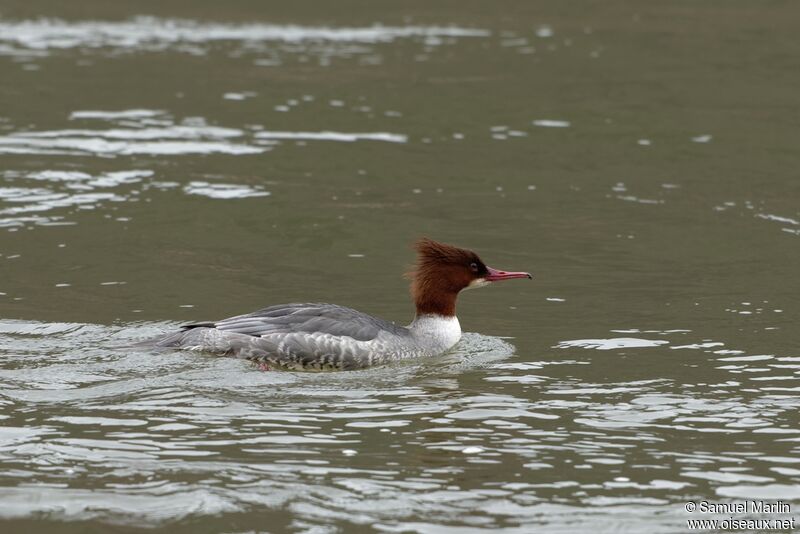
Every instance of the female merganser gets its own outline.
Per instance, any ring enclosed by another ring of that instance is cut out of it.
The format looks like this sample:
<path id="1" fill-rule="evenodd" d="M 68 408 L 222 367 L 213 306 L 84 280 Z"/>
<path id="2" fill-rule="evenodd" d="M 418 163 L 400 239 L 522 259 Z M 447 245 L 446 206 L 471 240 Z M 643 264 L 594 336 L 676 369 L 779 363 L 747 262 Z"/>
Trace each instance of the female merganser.
<path id="1" fill-rule="evenodd" d="M 453 347 L 461 337 L 460 325 L 455 313 L 457 294 L 464 289 L 484 286 L 491 282 L 519 278 L 532 278 L 530 273 L 500 271 L 487 267 L 475 252 L 423 238 L 415 244 L 418 255 L 416 267 L 411 274 L 411 291 L 416 307 L 416 316 L 409 326 L 403 327 L 346 307 L 320 303 L 296 303 L 272 306 L 255 312 L 218 321 L 185 325 L 181 330 L 151 341 L 150 346 L 207 351 L 249 359 L 280 368 L 292 370 L 351 370 L 383 364 L 402 358 L 438 355 Z"/>

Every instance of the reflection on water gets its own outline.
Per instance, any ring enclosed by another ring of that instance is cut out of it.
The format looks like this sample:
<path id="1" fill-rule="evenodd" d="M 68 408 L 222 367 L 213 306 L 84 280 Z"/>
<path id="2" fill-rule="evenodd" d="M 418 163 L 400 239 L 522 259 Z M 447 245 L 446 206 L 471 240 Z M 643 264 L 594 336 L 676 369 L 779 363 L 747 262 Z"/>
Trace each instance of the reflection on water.
<path id="1" fill-rule="evenodd" d="M 254 136 L 261 139 L 287 139 L 310 140 L 322 140 L 351 142 L 359 140 L 366 140 L 381 141 L 397 143 L 403 143 L 407 141 L 407 136 L 405 135 L 382 132 L 368 133 L 349 133 L 324 131 L 322 132 L 291 132 L 269 131 L 259 131 Z"/>
<path id="2" fill-rule="evenodd" d="M 254 187 L 224 183 L 225 184 L 216 184 L 200 181 L 191 181 L 183 190 L 189 194 L 205 196 L 209 198 L 224 199 L 259 197 L 269 196 L 270 192 L 263 190 L 263 186 L 256 186 Z"/>
<path id="3" fill-rule="evenodd" d="M 135 200 L 129 197 L 131 188 L 152 176 L 153 172 L 149 170 L 117 171 L 93 175 L 78 171 L 62 171 L 48 170 L 36 172 L 3 171 L 0 175 L 4 182 L 16 184 L 12 187 L 0 187 L 0 227 L 12 227 L 35 225 L 54 225 L 75 224 L 63 214 L 65 210 L 93 209 L 108 202 L 122 202 Z"/>
<path id="4" fill-rule="evenodd" d="M 269 530 L 321 534 L 368 529 L 385 532 L 674 532 L 684 530 L 686 500 L 800 499 L 800 355 L 797 350 L 800 213 L 797 203 L 795 110 L 798 76 L 783 60 L 797 55 L 797 5 L 788 2 L 769 10 L 742 10 L 708 3 L 639 5 L 609 0 L 601 6 L 515 2 L 498 11 L 463 2 L 456 11 L 442 3 L 361 6 L 357 14 L 319 1 L 274 14 L 197 0 L 191 16 L 167 2 L 146 18 L 125 3 L 98 3 L 89 21 L 82 6 L 51 3 L 54 17 L 43 19 L 30 2 L 15 2 L 0 21 L 0 188 L 0 516 L 5 531 L 47 531 L 65 517 L 75 531 L 107 531 L 110 524 L 165 526 L 177 532 Z M 175 328 L 178 321 L 217 318 L 280 302 L 313 299 L 339 303 L 389 318 L 408 316 L 404 283 L 396 277 L 410 259 L 407 243 L 422 234 L 474 248 L 492 265 L 536 272 L 534 283 L 469 292 L 460 302 L 460 322 L 470 333 L 452 354 L 370 370 L 324 374 L 265 372 L 246 361 L 187 352 L 144 353 L 125 346 Z"/>
<path id="5" fill-rule="evenodd" d="M 332 59 L 361 58 L 364 65 L 379 65 L 382 58 L 373 51 L 375 45 L 410 39 L 418 42 L 427 49 L 456 43 L 458 39 L 487 37 L 492 33 L 483 29 L 452 26 L 421 26 L 309 27 L 296 25 L 207 23 L 189 20 L 163 19 L 148 17 L 139 17 L 124 21 L 84 21 L 72 22 L 54 19 L 15 21 L 0 21 L 0 54 L 24 60 L 33 60 L 55 54 L 62 55 L 73 49 L 81 49 L 84 53 L 116 56 L 127 53 L 171 51 L 196 56 L 206 55 L 213 46 L 234 45 L 226 51 L 232 57 L 252 56 L 254 65 L 265 67 L 276 67 L 303 54 L 314 56 L 320 66 L 328 66 Z M 231 99 L 240 99 L 238 94 Z"/>
<path id="6" fill-rule="evenodd" d="M 296 25 L 203 23 L 189 20 L 161 19 L 150 17 L 137 17 L 127 21 L 118 22 L 102 21 L 85 21 L 73 22 L 51 19 L 20 21 L 9 21 L 0 23 L 0 40 L 23 49 L 40 50 L 84 47 L 93 48 L 110 47 L 160 50 L 167 45 L 180 42 L 199 43 L 218 41 L 240 41 L 246 43 L 262 41 L 281 41 L 290 42 L 313 41 L 376 43 L 389 42 L 399 39 L 421 37 L 429 39 L 427 44 L 439 44 L 436 38 L 453 37 L 485 37 L 491 33 L 486 30 L 454 27 L 418 26 L 395 27 L 378 25 L 367 27 L 336 28 L 332 27 L 307 27 Z"/>
<path id="7" fill-rule="evenodd" d="M 117 122 L 118 126 L 108 129 L 71 129 L 44 131 L 21 131 L 0 137 L 0 153 L 17 154 L 94 156 L 154 155 L 211 154 L 218 153 L 238 155 L 264 153 L 268 148 L 238 143 L 230 141 L 245 135 L 242 130 L 208 125 L 204 119 L 199 117 L 188 118 L 176 125 L 170 115 L 150 110 L 123 110 L 114 112 L 102 111 L 75 111 L 69 117 L 73 120 L 89 120 L 96 119 Z"/>
<path id="8" fill-rule="evenodd" d="M 43 512 L 55 517 L 155 524 L 191 516 L 242 511 L 254 506 L 290 507 L 297 516 L 313 522 L 334 518 L 357 523 L 383 522 L 389 530 L 425 531 L 412 519 L 422 514 L 430 521 L 446 523 L 452 519 L 489 528 L 555 521 L 570 512 L 572 526 L 587 525 L 604 507 L 613 506 L 634 525 L 650 522 L 640 505 L 665 505 L 688 494 L 774 498 L 791 496 L 798 461 L 793 452 L 800 431 L 786 424 L 798 407 L 797 397 L 778 394 L 790 390 L 776 387 L 800 380 L 798 359 L 778 356 L 722 357 L 719 362 L 736 362 L 736 372 L 750 371 L 746 386 L 763 394 L 746 400 L 740 397 L 741 379 L 730 380 L 731 365 L 718 366 L 717 384 L 654 377 L 624 382 L 595 382 L 591 371 L 599 363 L 582 351 L 589 346 L 609 352 L 604 359 L 630 355 L 644 363 L 648 352 L 671 349 L 629 338 L 560 343 L 573 359 L 554 352 L 541 359 L 519 359 L 502 339 L 468 333 L 453 353 L 430 361 L 411 361 L 391 367 L 332 374 L 262 372 L 250 362 L 186 352 L 145 353 L 117 347 L 174 327 L 159 323 L 119 327 L 5 321 L 0 324 L 0 397 L 4 406 L 0 453 L 4 465 L 3 516 L 20 518 Z M 704 441 L 693 451 L 673 447 L 678 435 L 729 435 L 734 441 Z M 677 347 L 714 353 L 712 344 Z M 675 522 L 676 509 L 657 522 Z"/>
<path id="9" fill-rule="evenodd" d="M 0 227 L 15 228 L 34 225 L 48 226 L 76 224 L 72 217 L 77 210 L 92 210 L 116 203 L 135 203 L 141 201 L 141 194 L 153 191 L 166 191 L 180 187 L 179 183 L 153 180 L 154 172 L 149 170 L 114 171 L 93 175 L 84 172 L 47 170 L 34 172 L 7 171 L 0 173 L 0 178 L 14 183 L 16 187 L 0 187 Z M 260 185 L 239 185 L 228 183 L 214 183 L 203 181 L 190 181 L 182 189 L 186 194 L 218 199 L 233 199 L 270 196 L 270 192 Z M 119 215 L 107 217 L 119 222 L 129 222 L 131 217 Z"/>
<path id="10" fill-rule="evenodd" d="M 169 114 L 148 110 L 124 110 L 115 112 L 103 111 L 78 111 L 71 114 L 70 119 L 101 119 L 117 122 L 119 126 L 108 129 L 72 129 L 41 131 L 19 131 L 0 137 L 0 154 L 62 155 L 111 157 L 140 155 L 159 156 L 172 155 L 217 154 L 241 155 L 260 154 L 269 150 L 276 140 L 300 140 L 352 142 L 361 140 L 406 143 L 407 135 L 383 132 L 350 133 L 346 132 L 324 131 L 317 132 L 267 131 L 260 126 L 250 126 L 254 133 L 242 130 L 208 125 L 202 117 L 185 118 L 180 124 L 175 124 Z"/>

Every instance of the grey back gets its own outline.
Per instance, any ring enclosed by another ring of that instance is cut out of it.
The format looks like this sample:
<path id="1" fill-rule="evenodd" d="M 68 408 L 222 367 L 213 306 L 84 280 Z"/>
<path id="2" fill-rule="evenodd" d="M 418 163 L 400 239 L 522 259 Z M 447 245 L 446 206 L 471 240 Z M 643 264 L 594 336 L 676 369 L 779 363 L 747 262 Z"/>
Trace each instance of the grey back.
<path id="1" fill-rule="evenodd" d="M 410 335 L 408 329 L 350 308 L 331 304 L 317 303 L 292 303 L 268 307 L 249 314 L 237 316 L 214 322 L 187 326 L 188 329 L 197 326 L 211 326 L 220 330 L 260 337 L 273 334 L 285 334 L 302 332 L 309 333 L 323 333 L 335 336 L 347 336 L 359 341 L 372 341 L 382 330 L 400 336 Z"/>

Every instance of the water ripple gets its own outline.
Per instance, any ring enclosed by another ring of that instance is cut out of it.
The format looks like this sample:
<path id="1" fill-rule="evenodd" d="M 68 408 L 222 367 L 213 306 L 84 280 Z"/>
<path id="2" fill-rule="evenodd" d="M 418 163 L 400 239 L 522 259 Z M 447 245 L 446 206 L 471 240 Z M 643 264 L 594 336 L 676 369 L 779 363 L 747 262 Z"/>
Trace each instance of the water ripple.
<path id="1" fill-rule="evenodd" d="M 253 509 L 290 507 L 296 517 L 314 525 L 336 517 L 349 524 L 381 524 L 386 531 L 425 531 L 415 517 L 456 528 L 525 529 L 540 520 L 552 525 L 565 513 L 575 528 L 612 517 L 611 509 L 652 526 L 651 518 L 636 506 L 659 506 L 669 511 L 687 495 L 777 495 L 800 480 L 796 465 L 796 397 L 769 393 L 743 398 L 733 389 L 709 395 L 707 385 L 659 376 L 600 383 L 590 378 L 615 357 L 660 351 L 661 357 L 679 359 L 684 355 L 708 354 L 707 373 L 718 373 L 721 385 L 728 371 L 714 369 L 716 343 L 708 341 L 672 350 L 668 344 L 613 344 L 620 351 L 578 359 L 564 359 L 559 351 L 521 359 L 506 341 L 469 333 L 453 353 L 437 358 L 348 373 L 323 374 L 263 372 L 247 361 L 185 352 L 149 353 L 119 347 L 174 327 L 168 323 L 109 326 L 0 320 L 0 405 L 4 422 L 0 435 L 2 517 L 84 520 L 151 525 Z M 725 435 L 725 440 L 704 440 L 702 450 L 687 450 L 674 434 Z M 768 360 L 752 358 L 733 362 L 744 366 L 780 361 L 792 366 L 792 357 L 776 355 Z M 662 330 L 653 333 L 686 336 L 686 331 Z M 678 524 L 666 513 L 663 525 Z"/>
<path id="2" fill-rule="evenodd" d="M 353 53 L 351 43 L 366 44 L 390 43 L 400 39 L 419 39 L 429 46 L 444 44 L 445 39 L 488 37 L 491 32 L 481 29 L 462 28 L 455 26 L 411 26 L 321 27 L 256 23 L 239 24 L 205 23 L 189 20 L 137 17 L 126 21 L 71 21 L 48 19 L 0 22 L 0 54 L 25 57 L 33 56 L 76 48 L 104 53 L 133 50 L 162 51 L 169 48 L 191 54 L 204 54 L 210 44 L 225 42 L 239 43 L 239 52 L 261 51 L 260 45 L 268 43 L 280 43 L 288 45 L 323 43 L 348 47 L 333 50 L 339 53 Z"/>
<path id="3" fill-rule="evenodd" d="M 294 131 L 269 131 L 254 125 L 250 130 L 210 125 L 203 117 L 188 117 L 178 122 L 168 113 L 152 110 L 132 109 L 116 111 L 76 111 L 71 113 L 70 120 L 111 122 L 109 128 L 71 128 L 52 130 L 36 130 L 16 131 L 0 136 L 0 154 L 25 154 L 67 156 L 97 156 L 109 158 L 124 156 L 146 155 L 151 156 L 174 156 L 199 154 L 254 155 L 270 151 L 274 145 L 284 141 L 333 141 L 340 142 L 377 141 L 391 143 L 407 143 L 408 135 L 388 132 Z M 14 192 L 6 191 L 7 196 Z"/>

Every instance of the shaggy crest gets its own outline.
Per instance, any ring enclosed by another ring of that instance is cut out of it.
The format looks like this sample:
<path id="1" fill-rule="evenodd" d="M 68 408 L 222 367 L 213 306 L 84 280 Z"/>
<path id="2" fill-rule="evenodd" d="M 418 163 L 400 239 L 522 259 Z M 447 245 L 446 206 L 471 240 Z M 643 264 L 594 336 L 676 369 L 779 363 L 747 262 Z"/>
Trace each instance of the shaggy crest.
<path id="1" fill-rule="evenodd" d="M 488 270 L 477 254 L 473 251 L 438 242 L 428 238 L 423 238 L 414 243 L 417 254 L 417 262 L 414 269 L 409 275 L 412 279 L 411 290 L 417 309 L 417 314 L 433 314 L 447 316 L 454 316 L 456 299 L 459 292 L 470 285 L 476 279 L 485 276 Z"/>

